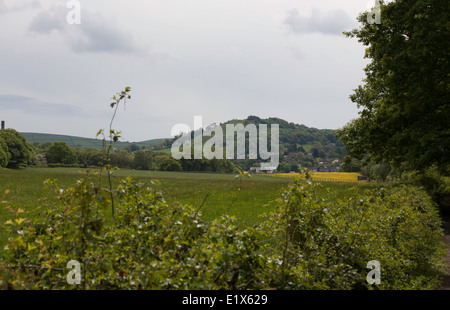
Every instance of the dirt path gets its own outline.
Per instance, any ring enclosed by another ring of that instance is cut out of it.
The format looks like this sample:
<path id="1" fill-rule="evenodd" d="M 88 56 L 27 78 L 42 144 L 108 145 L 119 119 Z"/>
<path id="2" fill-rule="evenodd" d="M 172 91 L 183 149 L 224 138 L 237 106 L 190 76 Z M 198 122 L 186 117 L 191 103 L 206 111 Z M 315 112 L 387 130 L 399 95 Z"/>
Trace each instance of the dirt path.
<path id="1" fill-rule="evenodd" d="M 443 225 L 445 233 L 445 241 L 449 247 L 446 250 L 446 257 L 445 259 L 447 267 L 447 274 L 444 278 L 443 284 L 442 285 L 440 289 L 443 290 L 450 290 L 450 216 L 443 218 L 444 222 L 444 225 Z"/>

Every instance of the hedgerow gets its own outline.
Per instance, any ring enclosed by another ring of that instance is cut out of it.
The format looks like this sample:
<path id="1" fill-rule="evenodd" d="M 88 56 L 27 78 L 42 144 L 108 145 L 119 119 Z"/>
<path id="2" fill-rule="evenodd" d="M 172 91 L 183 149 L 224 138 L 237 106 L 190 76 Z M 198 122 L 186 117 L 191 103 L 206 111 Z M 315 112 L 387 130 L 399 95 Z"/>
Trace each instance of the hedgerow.
<path id="1" fill-rule="evenodd" d="M 0 255 L 0 279 L 2 288 L 25 289 L 302 289 L 431 289 L 439 285 L 442 268 L 443 242 L 439 216 L 431 200 L 421 189 L 404 186 L 373 190 L 346 200 L 338 200 L 332 191 L 318 191 L 319 184 L 313 183 L 308 179 L 299 179 L 287 189 L 282 198 L 272 203 L 275 211 L 265 214 L 260 224 L 243 229 L 236 226 L 236 219 L 225 215 L 209 223 L 203 220 L 200 208 L 175 203 L 168 204 L 152 183 L 143 183 L 131 178 L 124 178 L 114 190 L 115 220 L 108 218 L 111 196 L 110 189 L 95 184 L 94 172 L 88 169 L 74 187 L 60 188 L 55 180 L 48 180 L 46 185 L 54 191 L 57 199 L 44 202 L 41 208 L 28 214 L 20 209 L 10 211 L 14 216 L 2 225 L 12 236 Z M 367 283 L 367 261 L 378 260 L 381 266 L 381 283 L 377 285 Z M 81 285 L 70 285 L 66 279 L 70 270 L 66 264 L 74 259 L 81 264 Z"/>

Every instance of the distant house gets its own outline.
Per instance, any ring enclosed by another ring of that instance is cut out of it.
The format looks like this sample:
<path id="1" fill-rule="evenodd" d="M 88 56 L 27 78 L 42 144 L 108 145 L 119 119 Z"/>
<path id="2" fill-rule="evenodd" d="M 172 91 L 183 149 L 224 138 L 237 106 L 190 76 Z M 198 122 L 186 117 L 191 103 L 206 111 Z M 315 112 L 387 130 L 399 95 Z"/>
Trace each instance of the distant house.
<path id="1" fill-rule="evenodd" d="M 251 167 L 249 171 L 251 174 L 257 174 L 261 172 L 261 168 L 259 167 Z"/>
<path id="2" fill-rule="evenodd" d="M 277 168 L 279 167 L 276 166 L 268 166 L 270 167 L 260 168 L 260 171 L 263 171 L 270 174 L 272 173 L 276 173 L 277 172 Z"/>
<path id="3" fill-rule="evenodd" d="M 275 173 L 277 171 L 277 167 L 273 166 L 270 166 L 268 167 L 263 168 L 259 167 L 251 167 L 249 171 L 252 174 L 269 173 Z"/>

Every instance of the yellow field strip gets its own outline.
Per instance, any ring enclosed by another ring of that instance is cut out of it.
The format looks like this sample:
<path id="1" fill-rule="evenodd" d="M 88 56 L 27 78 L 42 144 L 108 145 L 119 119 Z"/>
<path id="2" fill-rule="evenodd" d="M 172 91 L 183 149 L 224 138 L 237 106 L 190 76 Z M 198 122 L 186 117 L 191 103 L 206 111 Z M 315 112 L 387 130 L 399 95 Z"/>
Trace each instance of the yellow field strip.
<path id="1" fill-rule="evenodd" d="M 315 172 L 311 174 L 312 179 L 316 181 L 331 182 L 368 182 L 366 181 L 359 181 L 358 179 L 359 173 L 337 172 Z M 274 177 L 293 178 L 297 177 L 301 175 L 300 173 L 279 173 L 270 175 Z"/>

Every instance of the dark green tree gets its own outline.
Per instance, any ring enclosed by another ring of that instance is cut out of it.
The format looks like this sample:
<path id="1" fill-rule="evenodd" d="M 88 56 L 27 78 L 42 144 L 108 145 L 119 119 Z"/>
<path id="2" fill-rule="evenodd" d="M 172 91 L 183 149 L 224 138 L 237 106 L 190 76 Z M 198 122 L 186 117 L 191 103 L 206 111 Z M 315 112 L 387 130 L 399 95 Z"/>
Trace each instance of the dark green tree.
<path id="1" fill-rule="evenodd" d="M 7 168 L 18 168 L 31 162 L 32 152 L 32 148 L 31 146 L 20 133 L 13 129 L 9 129 L 0 130 L 0 139 L 3 139 L 7 146 L 9 154 L 9 160 L 7 164 Z"/>
<path id="2" fill-rule="evenodd" d="M 133 153 L 134 157 L 133 162 L 133 168 L 139 170 L 149 170 L 153 169 L 153 155 L 152 151 L 146 150 L 140 150 Z"/>
<path id="3" fill-rule="evenodd" d="M 318 149 L 317 148 L 313 148 L 312 150 L 311 148 L 312 155 L 315 159 L 316 158 L 320 157 L 320 154 Z"/>
<path id="4" fill-rule="evenodd" d="M 125 147 L 125 151 L 126 150 L 130 153 L 132 153 L 141 149 L 140 148 L 136 143 L 130 143 Z"/>
<path id="5" fill-rule="evenodd" d="M 47 162 L 51 164 L 75 164 L 77 161 L 77 157 L 73 149 L 72 149 L 64 142 L 56 142 L 49 146 L 46 150 L 46 154 Z"/>
<path id="6" fill-rule="evenodd" d="M 350 98 L 360 108 L 359 117 L 337 132 L 344 143 L 351 157 L 361 159 L 367 155 L 376 163 L 387 162 L 405 170 L 423 171 L 434 165 L 448 174 L 450 161 L 450 76 L 449 72 L 450 32 L 449 14 L 450 10 L 450 0 L 398 0 L 381 5 L 381 24 L 367 22 L 367 11 L 358 17 L 361 27 L 345 34 L 349 37 L 356 37 L 366 48 L 365 57 L 371 60 L 364 70 L 366 75 L 365 84 L 358 87 Z"/>
<path id="7" fill-rule="evenodd" d="M 114 168 L 114 166 L 121 168 L 128 168 L 132 167 L 133 163 L 133 158 L 129 152 L 125 149 L 113 153 L 112 152 L 110 156 L 111 158 L 111 164 Z"/>
<path id="8" fill-rule="evenodd" d="M 4 167 L 3 168 L 7 167 L 11 155 L 9 152 L 8 147 L 4 140 L 0 136 L 0 167 Z"/>
<path id="9" fill-rule="evenodd" d="M 180 163 L 174 159 L 172 158 L 168 158 L 162 162 L 160 166 L 160 170 L 165 171 L 181 171 L 182 169 L 182 167 Z"/>
<path id="10" fill-rule="evenodd" d="M 77 148 L 73 149 L 76 155 L 77 159 L 77 163 L 84 166 L 84 167 L 101 166 L 102 158 L 102 151 L 98 149 L 90 148 Z"/>

